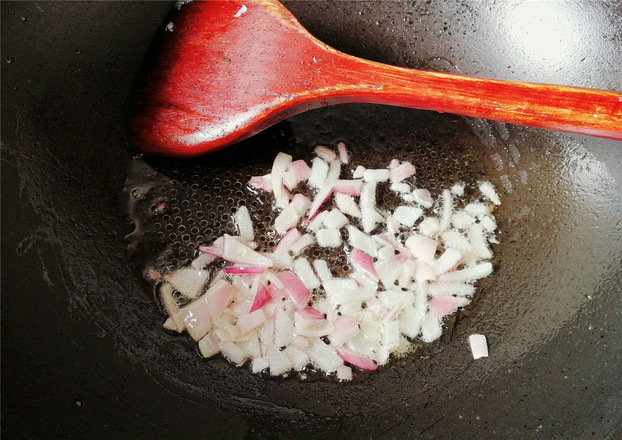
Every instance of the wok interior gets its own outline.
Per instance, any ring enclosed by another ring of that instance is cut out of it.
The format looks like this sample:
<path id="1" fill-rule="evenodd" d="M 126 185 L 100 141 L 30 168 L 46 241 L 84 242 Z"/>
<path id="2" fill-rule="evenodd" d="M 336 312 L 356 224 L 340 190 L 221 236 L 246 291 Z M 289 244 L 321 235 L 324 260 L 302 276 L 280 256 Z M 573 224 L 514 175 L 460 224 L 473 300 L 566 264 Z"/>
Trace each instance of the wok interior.
<path id="1" fill-rule="evenodd" d="M 587 373 L 614 359 L 615 329 L 619 328 L 620 258 L 622 254 L 619 145 L 606 141 L 411 110 L 367 105 L 351 105 L 320 109 L 294 117 L 234 147 L 200 159 L 174 161 L 148 157 L 143 160 L 159 178 L 175 182 L 181 214 L 185 197 L 197 193 L 205 204 L 218 186 L 213 178 L 243 181 L 250 166 L 267 170 L 276 152 L 283 151 L 307 158 L 313 145 L 347 142 L 356 160 L 387 162 L 394 157 L 411 161 L 418 167 L 418 184 L 438 190 L 459 180 L 491 180 L 501 192 L 503 204 L 496 211 L 501 243 L 493 247 L 495 273 L 479 284 L 476 298 L 441 341 L 351 384 L 258 377 L 220 360 L 202 360 L 186 337 L 168 334 L 160 328 L 164 315 L 128 263 L 123 238 L 132 228 L 119 212 L 122 187 L 132 158 L 123 141 L 123 113 L 131 77 L 165 7 L 128 4 L 122 14 L 118 5 L 85 4 L 69 13 L 62 4 L 47 4 L 47 15 L 36 16 L 33 4 L 12 6 L 29 17 L 29 30 L 57 16 L 75 21 L 58 35 L 47 29 L 64 63 L 44 68 L 32 67 L 42 80 L 30 89 L 35 100 L 20 90 L 9 91 L 3 100 L 3 113 L 20 122 L 3 141 L 36 224 L 28 233 L 40 249 L 35 259 L 52 294 L 51 310 L 64 329 L 55 338 L 74 341 L 124 385 L 114 387 L 115 398 L 133 409 L 139 418 L 186 433 L 192 432 L 175 413 L 192 414 L 197 433 L 202 429 L 240 438 L 249 433 L 260 436 L 278 429 L 283 436 L 295 432 L 302 438 L 326 434 L 368 434 L 404 437 L 484 429 L 515 433 L 525 424 L 557 433 L 556 421 L 603 419 L 599 428 L 569 425 L 564 432 L 582 433 L 592 429 L 614 432 L 620 405 L 619 394 L 611 393 L 611 373 Z M 460 52 L 440 42 L 422 44 L 432 53 L 410 53 L 420 35 L 407 25 L 399 31 L 372 33 L 369 18 L 356 18 L 359 9 L 370 15 L 397 14 L 404 4 L 345 2 L 341 6 L 318 2 L 293 2 L 288 4 L 310 30 L 329 44 L 358 55 L 402 65 L 426 64 L 447 70 L 460 63 Z M 100 41 L 109 38 L 108 31 L 87 26 L 104 13 L 119 20 L 116 30 L 135 22 L 136 46 L 112 39 L 108 53 Z M 465 338 L 474 331 L 488 336 L 491 358 L 473 362 Z M 585 376 L 592 406 L 576 401 L 575 387 L 566 387 L 563 376 L 579 381 L 573 374 Z M 154 403 L 139 408 L 136 404 L 156 397 L 169 399 L 174 404 Z M 516 416 L 514 411 L 526 411 L 534 404 L 547 413 Z M 79 55 L 68 37 L 76 33 L 84 44 Z M 448 27 L 471 29 L 449 13 Z M 498 73 L 505 68 L 493 60 L 485 67 Z M 222 200 L 222 216 L 237 200 Z M 158 17 L 139 19 L 147 6 Z M 5 101 L 18 103 L 16 110 L 5 111 Z M 459 59 L 451 64 L 440 60 L 453 54 Z M 441 13 L 432 6 L 417 6 L 431 13 Z M 212 219 L 209 206 L 204 205 L 205 219 Z M 3 64 L 3 76 L 16 74 Z M 556 398 L 565 408 L 550 408 Z M 610 365 L 615 377 L 621 368 Z M 609 346 L 594 344 L 604 338 Z M 32 292 L 25 298 L 39 301 Z M 360 28 L 344 28 L 359 22 Z"/>

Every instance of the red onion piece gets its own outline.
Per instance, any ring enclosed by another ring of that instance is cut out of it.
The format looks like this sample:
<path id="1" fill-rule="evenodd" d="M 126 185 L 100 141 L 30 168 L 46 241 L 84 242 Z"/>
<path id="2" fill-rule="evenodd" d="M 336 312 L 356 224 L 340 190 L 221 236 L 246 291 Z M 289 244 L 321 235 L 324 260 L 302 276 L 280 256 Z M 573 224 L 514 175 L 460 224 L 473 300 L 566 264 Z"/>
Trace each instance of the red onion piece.
<path id="1" fill-rule="evenodd" d="M 368 370 L 372 371 L 377 369 L 376 365 L 369 359 L 362 356 L 357 355 L 353 353 L 343 349 L 337 349 L 336 351 L 339 356 L 346 362 L 350 364 L 360 368 L 364 370 Z"/>
<path id="2" fill-rule="evenodd" d="M 299 307 L 305 307 L 311 295 L 310 291 L 309 291 L 295 274 L 289 271 L 284 271 L 279 274 L 279 278 L 283 283 L 285 289 L 288 293 L 295 304 Z"/>

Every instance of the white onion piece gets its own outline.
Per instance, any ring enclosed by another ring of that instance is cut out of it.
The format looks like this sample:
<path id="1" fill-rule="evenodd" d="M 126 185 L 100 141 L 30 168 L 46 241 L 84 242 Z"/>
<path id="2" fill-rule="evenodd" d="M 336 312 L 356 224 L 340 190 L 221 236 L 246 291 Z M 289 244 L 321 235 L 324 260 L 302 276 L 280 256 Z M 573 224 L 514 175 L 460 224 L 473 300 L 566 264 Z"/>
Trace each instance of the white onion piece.
<path id="1" fill-rule="evenodd" d="M 385 323 L 381 336 L 381 342 L 384 349 L 386 350 L 387 354 L 393 351 L 399 347 L 400 343 L 401 334 L 398 321 L 391 321 Z"/>
<path id="2" fill-rule="evenodd" d="M 325 336 L 333 332 L 334 327 L 333 323 L 325 319 L 317 310 L 310 307 L 306 307 L 297 311 L 294 316 L 294 328 L 297 335 L 308 337 L 318 337 Z"/>
<path id="3" fill-rule="evenodd" d="M 487 182 L 480 182 L 479 187 L 482 194 L 483 195 L 496 205 L 498 205 L 501 203 L 498 195 L 496 192 L 495 188 L 492 183 L 485 181 Z"/>
<path id="4" fill-rule="evenodd" d="M 307 289 L 314 289 L 320 287 L 321 284 L 320 281 L 314 272 L 311 265 L 307 259 L 302 257 L 295 260 L 293 266 L 294 272 L 303 283 Z"/>
<path id="5" fill-rule="evenodd" d="M 472 353 L 474 359 L 478 359 L 484 357 L 488 357 L 488 347 L 487 343 L 486 336 L 481 334 L 473 334 L 469 336 L 469 342 Z"/>
<path id="6" fill-rule="evenodd" d="M 361 208 L 361 223 L 364 232 L 369 233 L 375 229 L 376 225 L 384 220 L 383 216 L 374 208 Z"/>
<path id="7" fill-rule="evenodd" d="M 389 170 L 392 170 L 400 165 L 400 163 L 398 159 L 395 158 L 391 160 L 389 164 Z"/>
<path id="8" fill-rule="evenodd" d="M 405 206 L 398 206 L 393 213 L 393 217 L 402 224 L 408 227 L 412 227 L 417 219 L 423 214 L 423 210 L 419 207 Z"/>
<path id="9" fill-rule="evenodd" d="M 288 167 L 288 171 L 292 171 L 298 182 L 309 179 L 311 173 L 311 169 L 304 160 L 297 160 L 291 162 Z"/>
<path id="10" fill-rule="evenodd" d="M 340 173 L 341 165 L 339 161 L 332 161 L 328 173 L 324 182 L 320 187 L 309 209 L 308 219 L 312 219 L 316 215 L 319 209 L 330 194 L 335 183 L 338 179 Z"/>
<path id="11" fill-rule="evenodd" d="M 288 312 L 282 308 L 278 308 L 275 310 L 274 321 L 274 326 L 275 330 L 274 335 L 274 342 L 276 348 L 284 347 L 290 344 L 293 340 L 295 336 L 294 329 L 294 323 Z"/>
<path id="12" fill-rule="evenodd" d="M 333 228 L 329 229 L 327 228 L 317 230 L 316 235 L 316 239 L 319 246 L 324 247 L 336 248 L 342 244 L 341 236 L 338 230 Z"/>
<path id="13" fill-rule="evenodd" d="M 361 214 L 358 206 L 352 197 L 346 194 L 340 193 L 335 193 L 334 198 L 335 203 L 338 209 L 343 213 L 351 216 L 356 218 L 360 218 Z"/>
<path id="14" fill-rule="evenodd" d="M 376 280 L 378 279 L 378 275 L 374 267 L 373 259 L 367 254 L 355 248 L 350 254 L 350 258 L 353 264 L 360 268 L 367 273 L 371 277 Z"/>
<path id="15" fill-rule="evenodd" d="M 427 312 L 422 321 L 421 328 L 421 339 L 425 342 L 432 342 L 440 337 L 442 333 L 442 329 L 440 319 L 435 316 L 433 312 Z"/>
<path id="16" fill-rule="evenodd" d="M 316 232 L 322 227 L 324 219 L 328 215 L 329 211 L 323 211 L 319 213 L 308 223 L 307 228 L 307 230 L 314 232 Z"/>
<path id="17" fill-rule="evenodd" d="M 464 269 L 446 273 L 439 277 L 438 281 L 442 283 L 447 282 L 471 282 L 486 277 L 492 273 L 492 264 L 489 262 L 484 262 Z"/>
<path id="18" fill-rule="evenodd" d="M 192 338 L 196 341 L 200 340 L 210 329 L 213 323 L 222 313 L 229 303 L 231 299 L 233 291 L 231 284 L 221 280 L 208 290 L 204 295 L 180 310 L 184 313 L 184 321 L 185 327 Z"/>
<path id="19" fill-rule="evenodd" d="M 491 233 L 497 229 L 497 225 L 493 219 L 488 216 L 484 216 L 480 219 L 480 223 L 485 232 Z"/>
<path id="20" fill-rule="evenodd" d="M 366 169 L 366 168 L 360 165 L 358 166 L 357 166 L 353 173 L 352 177 L 355 179 L 359 179 L 362 178 Z"/>
<path id="21" fill-rule="evenodd" d="M 326 344 L 319 338 L 314 338 L 308 352 L 311 359 L 316 366 L 328 373 L 331 373 L 337 370 L 343 364 L 343 360 L 339 357 L 334 349 L 330 346 Z"/>
<path id="22" fill-rule="evenodd" d="M 436 236 L 440 229 L 440 224 L 439 220 L 435 217 L 427 216 L 424 220 L 420 222 L 417 228 L 421 234 L 430 237 Z"/>
<path id="23" fill-rule="evenodd" d="M 329 168 L 328 164 L 321 158 L 317 157 L 312 160 L 312 164 L 311 169 L 310 176 L 308 180 L 308 184 L 313 187 L 319 188 L 325 181 Z"/>
<path id="24" fill-rule="evenodd" d="M 300 216 L 302 216 L 310 206 L 311 202 L 309 198 L 301 194 L 295 194 L 292 199 L 291 203 L 296 213 Z"/>
<path id="25" fill-rule="evenodd" d="M 220 348 L 221 352 L 230 362 L 240 366 L 243 364 L 246 359 L 244 352 L 233 342 L 224 342 L 220 344 Z"/>
<path id="26" fill-rule="evenodd" d="M 252 360 L 251 365 L 251 370 L 253 374 L 256 374 L 261 372 L 269 368 L 269 362 L 267 358 L 261 357 L 257 357 Z"/>
<path id="27" fill-rule="evenodd" d="M 437 283 L 432 283 L 428 285 L 426 289 L 429 295 L 434 297 L 435 296 L 443 295 L 447 296 L 451 295 L 464 296 L 471 296 L 475 291 L 475 286 L 473 285 L 460 282 L 453 283 L 449 282 L 441 282 Z"/>
<path id="28" fill-rule="evenodd" d="M 346 315 L 341 315 L 335 320 L 333 332 L 328 335 L 331 345 L 336 346 L 340 346 L 357 336 L 360 331 L 360 329 L 357 321 Z"/>
<path id="29" fill-rule="evenodd" d="M 297 211 L 295 206 L 293 203 L 289 203 L 280 213 L 275 220 L 274 227 L 277 233 L 283 234 L 290 229 L 295 227 L 298 223 L 300 216 Z"/>
<path id="30" fill-rule="evenodd" d="M 391 169 L 390 172 L 389 178 L 392 182 L 396 183 L 400 182 L 405 179 L 410 177 L 416 173 L 416 169 L 410 162 L 405 162 L 400 165 Z"/>
<path id="31" fill-rule="evenodd" d="M 309 358 L 306 352 L 302 351 L 291 345 L 281 351 L 286 355 L 290 361 L 292 368 L 297 371 L 303 370 L 309 362 Z"/>
<path id="32" fill-rule="evenodd" d="M 476 217 L 481 216 L 487 215 L 491 212 L 488 206 L 480 202 L 471 202 L 465 206 L 464 211 L 472 216 Z"/>
<path id="33" fill-rule="evenodd" d="M 209 277 L 209 272 L 203 270 L 191 268 L 182 268 L 163 276 L 163 278 L 169 282 L 173 287 L 184 295 L 190 298 L 195 298 L 203 289 Z"/>
<path id="34" fill-rule="evenodd" d="M 282 180 L 284 185 L 287 190 L 291 191 L 295 189 L 297 187 L 298 181 L 296 178 L 296 176 L 292 170 L 288 170 L 282 173 Z"/>
<path id="35" fill-rule="evenodd" d="M 486 239 L 484 235 L 483 227 L 479 224 L 471 224 L 468 229 L 468 236 L 472 246 L 473 251 L 478 256 L 483 259 L 489 259 L 492 257 L 492 253 L 488 247 Z"/>
<path id="36" fill-rule="evenodd" d="M 332 274 L 327 262 L 321 259 L 317 259 L 313 262 L 313 266 L 315 271 L 323 284 L 332 279 L 333 279 Z"/>
<path id="37" fill-rule="evenodd" d="M 432 262 L 434 258 L 438 244 L 436 241 L 428 237 L 421 235 L 410 235 L 406 241 L 406 246 L 412 254 L 416 259 L 420 259 L 426 262 Z"/>
<path id="38" fill-rule="evenodd" d="M 409 184 L 402 182 L 398 182 L 400 183 L 393 183 L 390 185 L 390 189 L 395 192 L 402 194 L 409 193 L 411 192 L 411 188 Z"/>
<path id="39" fill-rule="evenodd" d="M 352 370 L 349 366 L 343 365 L 339 367 L 338 367 L 336 371 L 336 375 L 338 380 L 348 381 L 352 380 L 353 376 L 352 374 Z"/>
<path id="40" fill-rule="evenodd" d="M 389 169 L 366 169 L 363 174 L 363 180 L 366 182 L 383 182 L 389 179 L 390 173 Z"/>
<path id="41" fill-rule="evenodd" d="M 319 157 L 323 159 L 328 162 L 332 161 L 337 157 L 335 152 L 326 147 L 322 146 L 317 146 L 314 150 L 315 154 Z"/>
<path id="42" fill-rule="evenodd" d="M 465 229 L 476 220 L 469 214 L 465 211 L 457 211 L 452 216 L 451 222 L 456 228 L 461 229 Z"/>
<path id="43" fill-rule="evenodd" d="M 267 358 L 269 362 L 270 368 L 269 366 L 271 376 L 279 376 L 288 371 L 292 369 L 292 364 L 290 360 L 285 353 L 281 352 L 277 347 L 271 347 L 267 353 Z"/>
<path id="44" fill-rule="evenodd" d="M 197 269 L 203 269 L 207 265 L 213 261 L 217 258 L 210 254 L 205 253 L 201 253 L 197 258 L 192 261 L 191 266 L 192 268 Z"/>
<path id="45" fill-rule="evenodd" d="M 362 185 L 359 203 L 361 210 L 368 209 L 375 209 L 376 205 L 376 188 L 377 186 L 375 181 L 368 181 Z"/>
<path id="46" fill-rule="evenodd" d="M 273 164 L 271 175 L 271 180 L 272 188 L 275 199 L 275 206 L 278 208 L 284 208 L 289 202 L 289 197 L 283 185 L 283 174 L 292 160 L 292 156 L 281 152 L 277 154 Z"/>
<path id="47" fill-rule="evenodd" d="M 373 238 L 351 225 L 347 226 L 349 244 L 354 248 L 362 251 L 374 258 L 377 254 L 377 246 Z"/>
<path id="48" fill-rule="evenodd" d="M 333 191 L 337 193 L 345 194 L 351 196 L 359 196 L 361 192 L 363 182 L 360 180 L 337 180 L 333 187 Z"/>
<path id="49" fill-rule="evenodd" d="M 446 189 L 442 191 L 442 213 L 439 226 L 440 232 L 445 231 L 450 226 L 453 209 L 453 199 L 452 195 L 450 191 Z"/>
<path id="50" fill-rule="evenodd" d="M 425 208 L 429 208 L 433 205 L 433 200 L 431 196 L 429 191 L 425 189 L 415 189 L 412 193 L 415 201 L 419 204 Z"/>
<path id="51" fill-rule="evenodd" d="M 461 197 L 464 195 L 465 184 L 462 182 L 453 185 L 450 190 L 452 194 L 456 196 Z"/>
<path id="52" fill-rule="evenodd" d="M 462 297 L 442 296 L 435 296 L 429 303 L 429 308 L 434 314 L 437 318 L 441 318 L 456 311 L 459 307 L 463 307 L 464 305 L 468 304 L 469 300 Z"/>
<path id="53" fill-rule="evenodd" d="M 291 245 L 290 250 L 293 255 L 297 255 L 301 253 L 305 248 L 315 243 L 314 237 L 310 234 L 302 234 L 298 240 Z"/>
<path id="54" fill-rule="evenodd" d="M 349 156 L 344 142 L 339 142 L 337 145 L 340 161 L 344 164 L 348 164 L 349 162 Z"/>
<path id="55" fill-rule="evenodd" d="M 223 258 L 233 263 L 243 265 L 265 267 L 269 267 L 273 265 L 272 260 L 248 247 L 232 237 L 226 234 L 225 233 L 223 243 Z"/>
<path id="56" fill-rule="evenodd" d="M 450 248 L 447 248 L 440 257 L 433 262 L 433 267 L 437 275 L 441 275 L 450 271 L 455 270 L 460 263 L 462 258 L 462 254 L 458 250 Z"/>
<path id="57" fill-rule="evenodd" d="M 240 334 L 244 334 L 254 329 L 262 324 L 266 319 L 264 311 L 260 308 L 248 314 L 241 315 L 238 319 L 235 325 L 238 327 Z"/>
<path id="58" fill-rule="evenodd" d="M 263 176 L 255 176 L 251 177 L 251 178 L 247 184 L 251 187 L 255 189 L 267 192 L 272 192 L 272 182 L 271 177 L 272 179 L 271 173 Z"/>
<path id="59" fill-rule="evenodd" d="M 286 253 L 290 250 L 291 246 L 302 236 L 296 228 L 292 228 L 286 232 L 275 247 L 274 250 L 275 253 L 281 252 Z"/>
<path id="60" fill-rule="evenodd" d="M 202 356 L 206 358 L 209 358 L 219 353 L 220 353 L 220 347 L 217 339 L 214 334 L 208 333 L 199 340 L 198 345 L 199 350 Z"/>
<path id="61" fill-rule="evenodd" d="M 471 249 L 471 244 L 465 235 L 453 229 L 445 231 L 441 235 L 441 239 L 445 247 L 453 248 L 459 251 L 464 254 L 468 253 Z"/>
<path id="62" fill-rule="evenodd" d="M 420 311 L 412 307 L 408 307 L 403 310 L 399 316 L 399 326 L 401 333 L 412 339 L 414 339 L 418 337 L 421 331 L 421 327 L 423 320 L 423 316 Z"/>
<path id="63" fill-rule="evenodd" d="M 348 218 L 341 212 L 337 209 L 332 209 L 334 210 L 329 211 L 327 215 L 323 218 L 323 224 L 326 228 L 330 228 L 339 229 L 341 228 L 349 223 Z"/>

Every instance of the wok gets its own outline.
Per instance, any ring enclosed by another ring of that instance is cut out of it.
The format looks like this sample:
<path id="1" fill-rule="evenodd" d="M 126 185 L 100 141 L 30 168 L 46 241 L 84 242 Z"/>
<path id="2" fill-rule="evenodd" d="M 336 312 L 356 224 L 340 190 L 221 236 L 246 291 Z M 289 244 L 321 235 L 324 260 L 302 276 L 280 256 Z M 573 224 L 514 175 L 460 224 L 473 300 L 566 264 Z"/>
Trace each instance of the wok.
<path id="1" fill-rule="evenodd" d="M 196 174 L 202 179 L 197 191 L 214 190 L 214 179 L 236 175 L 228 167 L 269 164 L 275 150 L 304 151 L 315 144 L 346 140 L 361 157 L 414 156 L 422 179 L 435 189 L 461 178 L 490 180 L 502 191 L 503 203 L 496 213 L 502 235 L 495 249 L 495 275 L 479 284 L 479 295 L 440 342 L 350 384 L 258 377 L 219 360 L 202 360 L 187 340 L 162 331 L 163 313 L 127 260 L 125 235 L 134 231 L 122 208 L 124 183 L 135 151 L 125 143 L 126 108 L 132 82 L 152 38 L 172 8 L 169 2 L 2 2 L 2 433 L 4 438 L 470 438 L 618 438 L 622 432 L 621 356 L 622 216 L 622 148 L 613 141 L 487 122 L 428 112 L 371 105 L 347 105 L 318 109 L 289 119 L 236 146 L 201 159 L 175 161 L 146 157 L 139 161 L 188 191 Z M 622 12 L 613 4 L 598 2 L 339 2 L 307 1 L 285 3 L 304 25 L 321 40 L 347 53 L 401 66 L 509 79 L 621 90 Z M 487 334 L 491 358 L 472 361 L 466 337 L 475 332 Z"/>

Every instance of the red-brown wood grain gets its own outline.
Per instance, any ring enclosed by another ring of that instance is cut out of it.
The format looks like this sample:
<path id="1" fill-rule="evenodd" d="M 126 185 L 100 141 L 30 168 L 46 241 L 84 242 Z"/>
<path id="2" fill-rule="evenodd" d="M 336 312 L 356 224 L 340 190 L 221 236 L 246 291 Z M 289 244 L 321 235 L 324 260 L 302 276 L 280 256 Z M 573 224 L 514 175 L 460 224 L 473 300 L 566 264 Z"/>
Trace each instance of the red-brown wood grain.
<path id="1" fill-rule="evenodd" d="M 139 91 L 140 106 L 130 122 L 134 144 L 144 151 L 171 156 L 195 156 L 219 149 L 248 137 L 287 117 L 319 106 L 346 103 L 377 103 L 450 113 L 536 127 L 622 140 L 622 93 L 564 86 L 496 80 L 402 68 L 365 60 L 339 52 L 311 36 L 281 4 L 273 0 L 220 1 L 194 2 L 183 7 L 175 19 L 173 31 L 169 33 L 156 57 L 153 69 Z"/>

